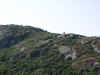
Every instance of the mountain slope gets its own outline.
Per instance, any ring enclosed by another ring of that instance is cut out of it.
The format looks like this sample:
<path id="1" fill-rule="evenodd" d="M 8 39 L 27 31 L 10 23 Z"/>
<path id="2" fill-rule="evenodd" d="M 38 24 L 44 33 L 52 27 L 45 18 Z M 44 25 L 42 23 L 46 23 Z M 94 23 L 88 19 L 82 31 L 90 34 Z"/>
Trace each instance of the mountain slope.
<path id="1" fill-rule="evenodd" d="M 12 46 L 12 45 L 17 43 L 25 39 L 31 35 L 33 36 L 36 35 L 41 32 L 45 32 L 41 29 L 28 26 L 23 26 L 15 25 L 11 24 L 13 25 L 1 25 L 0 28 L 0 48 L 1 48 L 5 47 L 3 48 L 8 47 Z"/>
<path id="2" fill-rule="evenodd" d="M 3 25 L 1 26 L 0 27 L 0 75 L 99 75 L 100 71 L 100 38 L 98 37 L 88 37 L 76 34 L 62 34 L 50 33 L 45 31 L 41 29 L 28 26 L 9 25 Z"/>

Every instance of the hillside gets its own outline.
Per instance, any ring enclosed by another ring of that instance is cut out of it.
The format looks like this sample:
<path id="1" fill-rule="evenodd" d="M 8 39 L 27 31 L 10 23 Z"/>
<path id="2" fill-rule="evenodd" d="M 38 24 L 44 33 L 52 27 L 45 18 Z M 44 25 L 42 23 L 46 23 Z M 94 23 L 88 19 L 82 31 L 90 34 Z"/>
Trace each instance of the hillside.
<path id="1" fill-rule="evenodd" d="M 98 37 L 89 37 L 81 35 L 75 34 L 69 33 L 71 34 L 60 34 L 52 33 L 42 30 L 42 29 L 29 26 L 25 26 L 15 25 L 11 24 L 13 25 L 0 25 L 0 75 L 100 75 L 100 38 Z"/>

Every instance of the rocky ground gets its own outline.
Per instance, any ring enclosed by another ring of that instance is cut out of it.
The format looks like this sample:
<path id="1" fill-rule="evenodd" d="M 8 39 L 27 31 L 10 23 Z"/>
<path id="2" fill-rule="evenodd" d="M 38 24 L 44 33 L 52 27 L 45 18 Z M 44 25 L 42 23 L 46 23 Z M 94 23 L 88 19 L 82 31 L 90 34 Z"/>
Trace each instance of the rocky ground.
<path id="1" fill-rule="evenodd" d="M 61 34 L 51 33 L 38 28 L 33 27 L 29 26 L 25 26 L 15 25 L 11 24 L 13 25 L 1 25 L 0 28 L 0 75 L 99 75 L 100 73 L 100 38 L 98 37 L 88 37 L 76 34 L 71 34 L 73 33 L 67 34 Z"/>

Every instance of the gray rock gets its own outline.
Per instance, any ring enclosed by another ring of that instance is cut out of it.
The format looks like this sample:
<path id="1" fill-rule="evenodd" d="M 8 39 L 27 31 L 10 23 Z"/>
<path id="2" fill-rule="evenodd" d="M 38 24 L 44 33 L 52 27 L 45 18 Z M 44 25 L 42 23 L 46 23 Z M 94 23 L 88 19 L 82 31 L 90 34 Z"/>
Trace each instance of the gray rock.
<path id="1" fill-rule="evenodd" d="M 65 46 L 60 46 L 59 49 L 58 49 L 60 53 L 65 55 L 65 59 L 72 58 L 72 60 L 76 59 L 76 52 L 69 47 Z"/>
<path id="2" fill-rule="evenodd" d="M 64 46 L 60 46 L 59 48 L 59 52 L 63 54 L 66 53 L 71 53 L 72 51 L 70 47 Z"/>
<path id="3" fill-rule="evenodd" d="M 23 46 L 20 50 L 20 52 L 23 52 L 25 49 Z"/>
<path id="4" fill-rule="evenodd" d="M 92 46 L 95 52 L 100 53 L 100 49 L 97 47 L 95 47 L 97 46 L 92 44 L 91 46 Z"/>
<path id="5" fill-rule="evenodd" d="M 49 40 L 41 41 L 37 44 L 37 47 L 45 45 L 53 41 L 51 40 L 53 39 L 47 39 Z"/>
<path id="6" fill-rule="evenodd" d="M 66 36 L 65 31 L 64 33 L 57 36 L 57 38 L 66 38 L 65 34 Z"/>

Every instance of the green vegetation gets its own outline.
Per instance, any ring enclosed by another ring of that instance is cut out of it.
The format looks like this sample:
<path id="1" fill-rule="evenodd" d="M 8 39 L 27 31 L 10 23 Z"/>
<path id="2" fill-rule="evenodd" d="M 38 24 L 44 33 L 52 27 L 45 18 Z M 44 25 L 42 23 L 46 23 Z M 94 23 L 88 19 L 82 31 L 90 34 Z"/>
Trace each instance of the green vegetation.
<path id="1" fill-rule="evenodd" d="M 53 33 L 48 32 L 41 29 L 28 26 L 10 25 L 1 25 L 0 28 L 0 30 L 3 30 L 0 33 L 4 34 L 5 35 L 0 35 L 0 75 L 99 75 L 100 71 L 100 55 L 99 50 L 100 38 L 87 37 L 79 35 L 73 34 L 65 34 L 65 35 Z M 59 49 L 62 45 L 65 49 L 65 53 L 60 53 Z M 73 60 L 71 57 L 67 58 L 66 58 L 70 54 L 73 58 L 74 56 L 77 57 Z M 95 45 L 96 49 L 96 51 L 94 47 L 92 46 Z M 83 43 L 85 44 L 81 44 L 81 40 Z M 66 52 L 67 48 L 68 46 L 68 52 L 67 50 Z M 70 48 L 70 52 L 69 50 Z"/>

